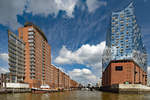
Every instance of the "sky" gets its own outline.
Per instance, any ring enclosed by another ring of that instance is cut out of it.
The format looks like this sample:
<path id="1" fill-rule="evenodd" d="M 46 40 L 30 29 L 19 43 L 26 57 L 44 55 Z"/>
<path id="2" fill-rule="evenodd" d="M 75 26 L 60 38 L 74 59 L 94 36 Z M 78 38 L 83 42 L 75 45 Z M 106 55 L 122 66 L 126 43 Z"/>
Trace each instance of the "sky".
<path id="1" fill-rule="evenodd" d="M 70 75 L 70 77 L 79 82 L 83 84 L 94 83 L 98 82 L 101 77 L 102 67 L 102 62 L 101 60 L 104 48 L 105 48 L 105 42 L 106 32 L 108 28 L 110 22 L 111 12 L 120 10 L 124 8 L 132 1 L 134 2 L 135 10 L 135 14 L 143 36 L 143 40 L 145 45 L 146 45 L 148 54 L 150 54 L 150 50 L 147 48 L 150 48 L 150 15 L 149 11 L 150 9 L 150 0 L 0 0 L 0 73 L 8 72 L 9 65 L 8 64 L 8 40 L 7 29 L 9 29 L 17 34 L 17 29 L 23 26 L 25 22 L 32 22 L 43 30 L 48 40 L 48 42 L 51 47 L 52 63 L 53 64 L 65 72 Z M 150 56 L 148 56 L 149 60 L 148 66 L 150 64 Z M 149 73 L 150 72 L 150 68 L 148 68 Z"/>

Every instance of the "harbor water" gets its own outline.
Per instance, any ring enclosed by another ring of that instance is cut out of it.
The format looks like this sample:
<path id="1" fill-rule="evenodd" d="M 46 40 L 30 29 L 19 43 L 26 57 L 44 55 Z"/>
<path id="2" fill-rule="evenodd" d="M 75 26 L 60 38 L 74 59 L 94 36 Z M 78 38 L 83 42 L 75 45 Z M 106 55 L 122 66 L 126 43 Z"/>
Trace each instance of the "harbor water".
<path id="1" fill-rule="evenodd" d="M 52 93 L 40 94 L 24 93 L 4 94 L 0 94 L 0 100 L 150 100 L 150 94 L 123 94 L 111 93 L 96 91 L 66 91 L 64 92 L 58 92 Z"/>

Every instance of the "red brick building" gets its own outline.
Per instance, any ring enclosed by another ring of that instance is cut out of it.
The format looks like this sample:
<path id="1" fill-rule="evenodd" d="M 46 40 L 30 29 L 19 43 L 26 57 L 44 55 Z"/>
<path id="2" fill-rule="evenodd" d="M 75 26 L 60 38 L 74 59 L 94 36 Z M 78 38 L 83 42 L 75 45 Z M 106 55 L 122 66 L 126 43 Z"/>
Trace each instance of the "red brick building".
<path id="1" fill-rule="evenodd" d="M 19 37 L 17 35 L 16 37 L 21 40 L 24 42 L 24 49 L 21 51 L 24 51 L 24 60 L 22 61 L 24 64 L 23 74 L 25 74 L 24 77 L 23 82 L 28 83 L 30 86 L 30 88 L 39 88 L 43 85 L 47 86 L 47 85 L 52 89 L 69 89 L 70 87 L 70 77 L 63 72 L 59 69 L 53 65 L 51 65 L 51 48 L 43 31 L 37 26 L 31 23 L 27 23 L 24 25 L 25 26 L 18 29 Z M 78 83 L 74 81 L 72 83 L 71 81 L 71 86 L 74 86 L 75 83 Z M 16 48 L 15 46 L 12 48 Z"/>
<path id="2" fill-rule="evenodd" d="M 78 83 L 76 81 L 72 80 L 71 79 L 67 74 L 63 72 L 59 69 L 57 68 L 53 65 L 51 65 L 52 72 L 51 73 L 51 79 L 52 77 L 51 82 L 51 88 L 54 89 L 69 89 L 71 87 L 78 87 Z"/>
<path id="3" fill-rule="evenodd" d="M 75 81 L 70 79 L 70 80 L 69 84 L 70 82 L 69 87 L 71 88 L 75 88 L 79 87 L 79 84 Z"/>
<path id="4" fill-rule="evenodd" d="M 134 61 L 130 60 L 120 60 L 116 61 L 111 61 L 108 66 L 103 73 L 102 81 L 102 85 L 105 86 L 110 86 L 114 84 L 141 84 L 146 85 L 147 83 L 147 73 L 142 70 L 141 67 L 138 66 Z"/>
<path id="5" fill-rule="evenodd" d="M 53 65 L 51 65 L 51 71 L 52 69 L 51 74 L 51 88 L 56 89 L 58 88 L 58 75 L 59 69 L 58 69 Z"/>
<path id="6" fill-rule="evenodd" d="M 69 76 L 65 74 L 64 77 L 64 87 L 65 89 L 69 89 L 70 85 L 70 77 Z"/>
<path id="7" fill-rule="evenodd" d="M 51 49 L 48 43 L 47 39 L 44 34 L 38 27 L 31 23 L 26 23 L 25 26 L 18 29 L 19 34 L 19 38 L 23 39 L 23 40 L 25 43 L 25 80 L 24 80 L 25 82 L 30 84 L 30 87 L 37 87 L 39 88 L 42 84 L 46 84 L 50 85 L 51 76 L 50 74 L 51 68 L 50 70 L 51 64 Z"/>

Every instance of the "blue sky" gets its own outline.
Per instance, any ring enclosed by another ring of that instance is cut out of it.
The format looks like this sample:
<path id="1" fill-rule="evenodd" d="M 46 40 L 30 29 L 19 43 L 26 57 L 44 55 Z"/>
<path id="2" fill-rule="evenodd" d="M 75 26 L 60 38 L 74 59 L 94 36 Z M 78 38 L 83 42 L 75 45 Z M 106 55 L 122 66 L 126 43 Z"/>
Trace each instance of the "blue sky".
<path id="1" fill-rule="evenodd" d="M 135 11 L 136 16 L 138 24 L 140 25 L 143 36 L 144 43 L 147 48 L 148 54 L 150 54 L 150 50 L 148 49 L 150 46 L 150 42 L 149 38 L 150 34 L 150 12 L 149 14 L 150 6 L 150 0 L 44 0 L 1 0 L 0 3 L 1 8 L 0 9 L 1 16 L 0 17 L 0 64 L 1 70 L 5 71 L 9 67 L 7 63 L 8 56 L 7 29 L 11 29 L 13 32 L 17 33 L 17 28 L 23 26 L 26 21 L 32 22 L 40 27 L 44 32 L 52 49 L 52 63 L 69 74 L 72 78 L 82 83 L 92 82 L 96 82 L 101 76 L 101 60 L 102 52 L 105 46 L 105 40 L 106 32 L 108 28 L 110 16 L 112 11 L 120 10 L 127 6 L 131 1 L 134 1 Z"/>

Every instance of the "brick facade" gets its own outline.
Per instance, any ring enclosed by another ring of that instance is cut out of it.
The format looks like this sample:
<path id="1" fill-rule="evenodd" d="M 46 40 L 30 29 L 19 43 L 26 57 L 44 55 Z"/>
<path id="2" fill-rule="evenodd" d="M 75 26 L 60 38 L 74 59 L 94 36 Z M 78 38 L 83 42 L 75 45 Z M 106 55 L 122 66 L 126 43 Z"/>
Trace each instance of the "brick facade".
<path id="1" fill-rule="evenodd" d="M 68 89 L 71 87 L 69 86 L 78 87 L 73 85 L 78 82 L 74 81 L 70 82 L 71 79 L 70 78 L 67 74 L 63 72 L 59 69 L 53 65 L 51 65 L 51 48 L 49 44 L 48 43 L 47 39 L 44 34 L 38 27 L 31 23 L 27 23 L 23 26 L 25 27 L 18 28 L 19 38 L 16 36 L 18 39 L 23 40 L 24 44 L 24 49 L 23 49 L 25 58 L 24 56 L 25 69 L 24 68 L 25 74 L 23 82 L 26 83 L 30 84 L 30 88 L 41 88 L 39 87 L 43 85 L 47 85 L 52 89 Z"/>
<path id="2" fill-rule="evenodd" d="M 51 58 L 51 49 L 48 43 L 46 37 L 45 39 L 44 33 L 37 28 L 38 27 L 32 24 L 30 26 L 30 24 L 18 29 L 19 34 L 19 38 L 23 39 L 25 43 L 25 80 L 24 80 L 25 82 L 30 84 L 30 87 L 37 87 L 39 88 L 42 84 L 46 84 L 50 85 L 50 76 Z"/>
<path id="3" fill-rule="evenodd" d="M 102 85 L 105 86 L 110 86 L 114 84 L 141 84 L 146 85 L 147 83 L 147 72 L 143 72 L 145 71 L 140 67 L 133 61 L 127 60 L 125 61 L 111 61 L 110 63 L 103 73 L 102 81 Z"/>

